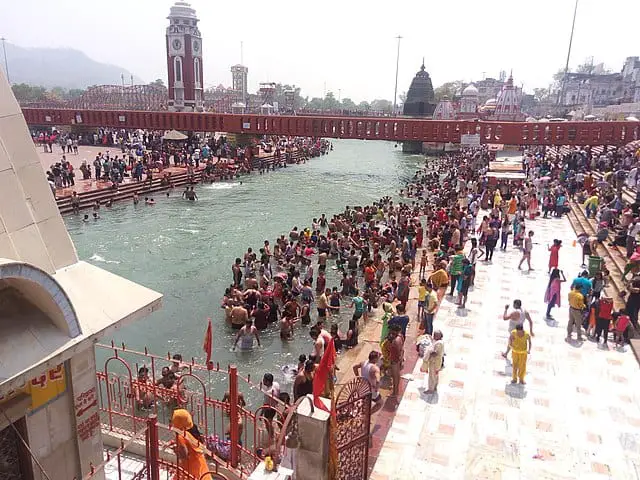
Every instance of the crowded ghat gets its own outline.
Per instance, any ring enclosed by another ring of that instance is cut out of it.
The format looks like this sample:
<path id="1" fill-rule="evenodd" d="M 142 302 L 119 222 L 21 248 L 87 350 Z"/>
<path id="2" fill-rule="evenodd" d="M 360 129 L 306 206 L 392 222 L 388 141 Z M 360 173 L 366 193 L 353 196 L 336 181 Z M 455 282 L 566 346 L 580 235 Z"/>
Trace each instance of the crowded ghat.
<path id="1" fill-rule="evenodd" d="M 415 350 L 422 359 L 420 370 L 425 374 L 424 395 L 437 396 L 440 374 L 453 359 L 446 357 L 447 330 L 435 327 L 441 302 L 453 302 L 461 315 L 467 310 L 468 297 L 479 295 L 474 284 L 477 267 L 500 262 L 502 252 L 518 250 L 520 257 L 517 269 L 524 273 L 542 269 L 548 277 L 545 295 L 538 301 L 546 307 L 545 319 L 563 324 L 568 344 L 590 341 L 623 350 L 637 324 L 640 299 L 640 256 L 637 247 L 639 201 L 623 196 L 623 187 L 637 191 L 638 153 L 621 149 L 597 153 L 587 150 L 560 152 L 542 149 L 525 151 L 519 160 L 523 179 L 498 180 L 488 175 L 491 156 L 485 148 L 478 148 L 427 159 L 396 197 L 385 196 L 369 205 L 349 205 L 340 213 L 320 213 L 306 225 L 292 225 L 290 230 L 259 245 L 245 246 L 229 267 L 229 280 L 218 314 L 236 334 L 229 348 L 236 351 L 260 350 L 262 331 L 277 331 L 283 344 L 300 335 L 308 340 L 308 349 L 296 353 L 297 362 L 275 373 L 266 361 L 261 386 L 264 406 L 289 405 L 306 395 L 330 395 L 336 384 L 355 374 L 368 382 L 372 393 L 372 412 L 399 407 L 407 374 L 414 368 L 405 361 Z M 512 298 L 499 313 L 508 339 L 499 353 L 511 368 L 509 383 L 527 385 L 527 364 L 534 338 L 535 319 L 520 298 Z M 597 235 L 583 234 L 542 245 L 536 241 L 536 223 L 566 216 L 571 200 L 580 204 L 588 217 L 597 217 Z M 195 167 L 202 157 L 211 181 L 224 179 L 217 169 L 224 156 L 218 144 L 205 154 L 206 145 L 194 144 L 166 156 L 166 152 L 147 153 L 146 162 L 175 162 Z M 624 274 L 629 288 L 614 299 L 610 294 L 609 272 L 603 263 L 586 265 L 602 245 L 624 247 L 628 263 Z M 584 265 L 572 279 L 559 268 L 562 251 L 568 248 L 582 248 Z M 259 449 L 260 456 L 279 456 L 274 450 L 279 432 L 272 409 L 263 410 L 270 425 Z M 332 148 L 327 142 L 309 139 L 276 139 L 269 144 L 276 151 L 303 147 L 307 141 L 324 152 Z M 162 388 L 179 389 L 180 356 L 162 374 Z M 173 421 L 199 438 L 198 430 L 189 414 L 177 403 Z M 225 458 L 230 438 L 202 438 L 211 451 Z M 532 264 L 532 249 L 542 249 L 548 253 L 548 265 Z M 552 312 L 565 300 L 570 306 L 568 319 L 555 319 Z M 140 408 L 147 408 L 155 400 L 140 390 L 135 400 Z M 198 200 L 192 185 L 181 194 L 186 201 Z M 275 381 L 276 373 L 291 379 L 285 385 Z M 139 382 L 148 382 L 148 371 L 139 371 Z M 235 165 L 243 160 L 229 153 Z M 199 455 L 186 447 L 184 455 Z M 214 164 L 211 152 L 221 155 Z M 95 175 L 102 175 L 96 164 Z"/>

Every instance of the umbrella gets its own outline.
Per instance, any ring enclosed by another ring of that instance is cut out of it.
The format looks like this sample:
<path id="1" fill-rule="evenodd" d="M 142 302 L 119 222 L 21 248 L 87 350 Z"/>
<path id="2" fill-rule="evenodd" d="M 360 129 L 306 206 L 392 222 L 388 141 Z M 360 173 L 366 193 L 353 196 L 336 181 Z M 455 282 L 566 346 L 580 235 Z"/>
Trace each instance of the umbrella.
<path id="1" fill-rule="evenodd" d="M 172 130 L 168 132 L 163 136 L 163 140 L 176 141 L 182 141 L 188 139 L 187 135 L 184 134 L 176 130 Z"/>
<path id="2" fill-rule="evenodd" d="M 541 181 L 546 182 L 551 180 L 551 177 L 549 176 L 544 176 L 540 178 Z"/>
<path id="3" fill-rule="evenodd" d="M 624 150 L 629 153 L 633 153 L 637 150 L 640 149 L 640 140 L 635 140 L 625 145 Z"/>
<path id="4" fill-rule="evenodd" d="M 632 121 L 636 122 L 640 121 L 637 117 L 633 116 L 630 116 L 625 118 L 626 121 Z"/>

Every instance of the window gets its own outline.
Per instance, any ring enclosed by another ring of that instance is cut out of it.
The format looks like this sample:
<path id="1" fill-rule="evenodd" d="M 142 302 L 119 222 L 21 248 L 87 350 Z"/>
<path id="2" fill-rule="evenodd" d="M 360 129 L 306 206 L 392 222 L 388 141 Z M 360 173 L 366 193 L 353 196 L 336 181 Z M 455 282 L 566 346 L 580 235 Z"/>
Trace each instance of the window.
<path id="1" fill-rule="evenodd" d="M 194 61 L 194 80 L 197 85 L 200 84 L 200 62 L 199 58 L 195 58 Z"/>
<path id="2" fill-rule="evenodd" d="M 174 78 L 175 82 L 182 82 L 182 61 L 181 57 L 175 57 L 174 60 Z"/>

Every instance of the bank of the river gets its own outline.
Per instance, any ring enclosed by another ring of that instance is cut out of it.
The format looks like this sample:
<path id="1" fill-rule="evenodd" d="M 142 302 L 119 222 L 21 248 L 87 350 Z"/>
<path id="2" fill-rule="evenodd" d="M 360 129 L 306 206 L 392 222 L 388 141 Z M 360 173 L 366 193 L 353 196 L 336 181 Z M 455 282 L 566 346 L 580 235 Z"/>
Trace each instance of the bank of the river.
<path id="1" fill-rule="evenodd" d="M 311 344 L 307 329 L 298 329 L 292 342 L 282 343 L 274 326 L 262 334 L 263 348 L 252 352 L 230 352 L 230 346 L 234 335 L 225 324 L 220 303 L 224 290 L 231 282 L 231 263 L 250 246 L 257 248 L 266 239 L 272 241 L 295 225 L 302 227 L 310 224 L 312 218 L 324 213 L 328 216 L 343 210 L 346 205 L 361 205 L 398 192 L 422 162 L 423 156 L 404 156 L 391 142 L 334 141 L 334 151 L 302 165 L 296 165 L 263 175 L 253 174 L 238 181 L 197 187 L 199 202 L 189 203 L 179 198 L 178 190 L 169 198 L 158 198 L 156 206 L 121 204 L 102 210 L 100 221 L 84 224 L 78 216 L 66 216 L 66 223 L 81 258 L 161 292 L 165 295 L 163 309 L 146 319 L 119 331 L 115 340 L 136 348 L 146 347 L 161 354 L 171 351 L 202 358 L 201 346 L 207 317 L 212 317 L 214 328 L 214 359 L 224 365 L 235 362 L 243 373 L 259 376 L 267 370 L 279 372 L 280 366 L 294 362 L 298 354 L 310 352 Z M 340 318 L 341 328 L 345 329 L 350 313 L 345 308 Z M 330 270 L 327 285 L 337 285 L 337 275 Z"/>

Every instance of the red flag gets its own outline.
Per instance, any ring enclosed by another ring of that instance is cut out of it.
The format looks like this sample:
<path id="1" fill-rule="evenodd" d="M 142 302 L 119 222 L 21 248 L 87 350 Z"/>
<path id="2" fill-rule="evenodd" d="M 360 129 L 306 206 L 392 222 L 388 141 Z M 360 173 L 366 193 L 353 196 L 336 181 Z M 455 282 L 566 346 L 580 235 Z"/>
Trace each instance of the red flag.
<path id="1" fill-rule="evenodd" d="M 325 350 L 319 365 L 315 372 L 313 380 L 313 399 L 315 407 L 319 408 L 325 411 L 329 412 L 329 411 L 319 397 L 323 392 L 327 381 L 332 372 L 335 362 L 336 353 L 333 339 L 325 346 Z"/>
<path id="2" fill-rule="evenodd" d="M 210 369 L 212 352 L 212 327 L 211 320 L 209 317 L 207 329 L 205 333 L 203 348 L 206 354 L 206 360 L 207 368 Z"/>

